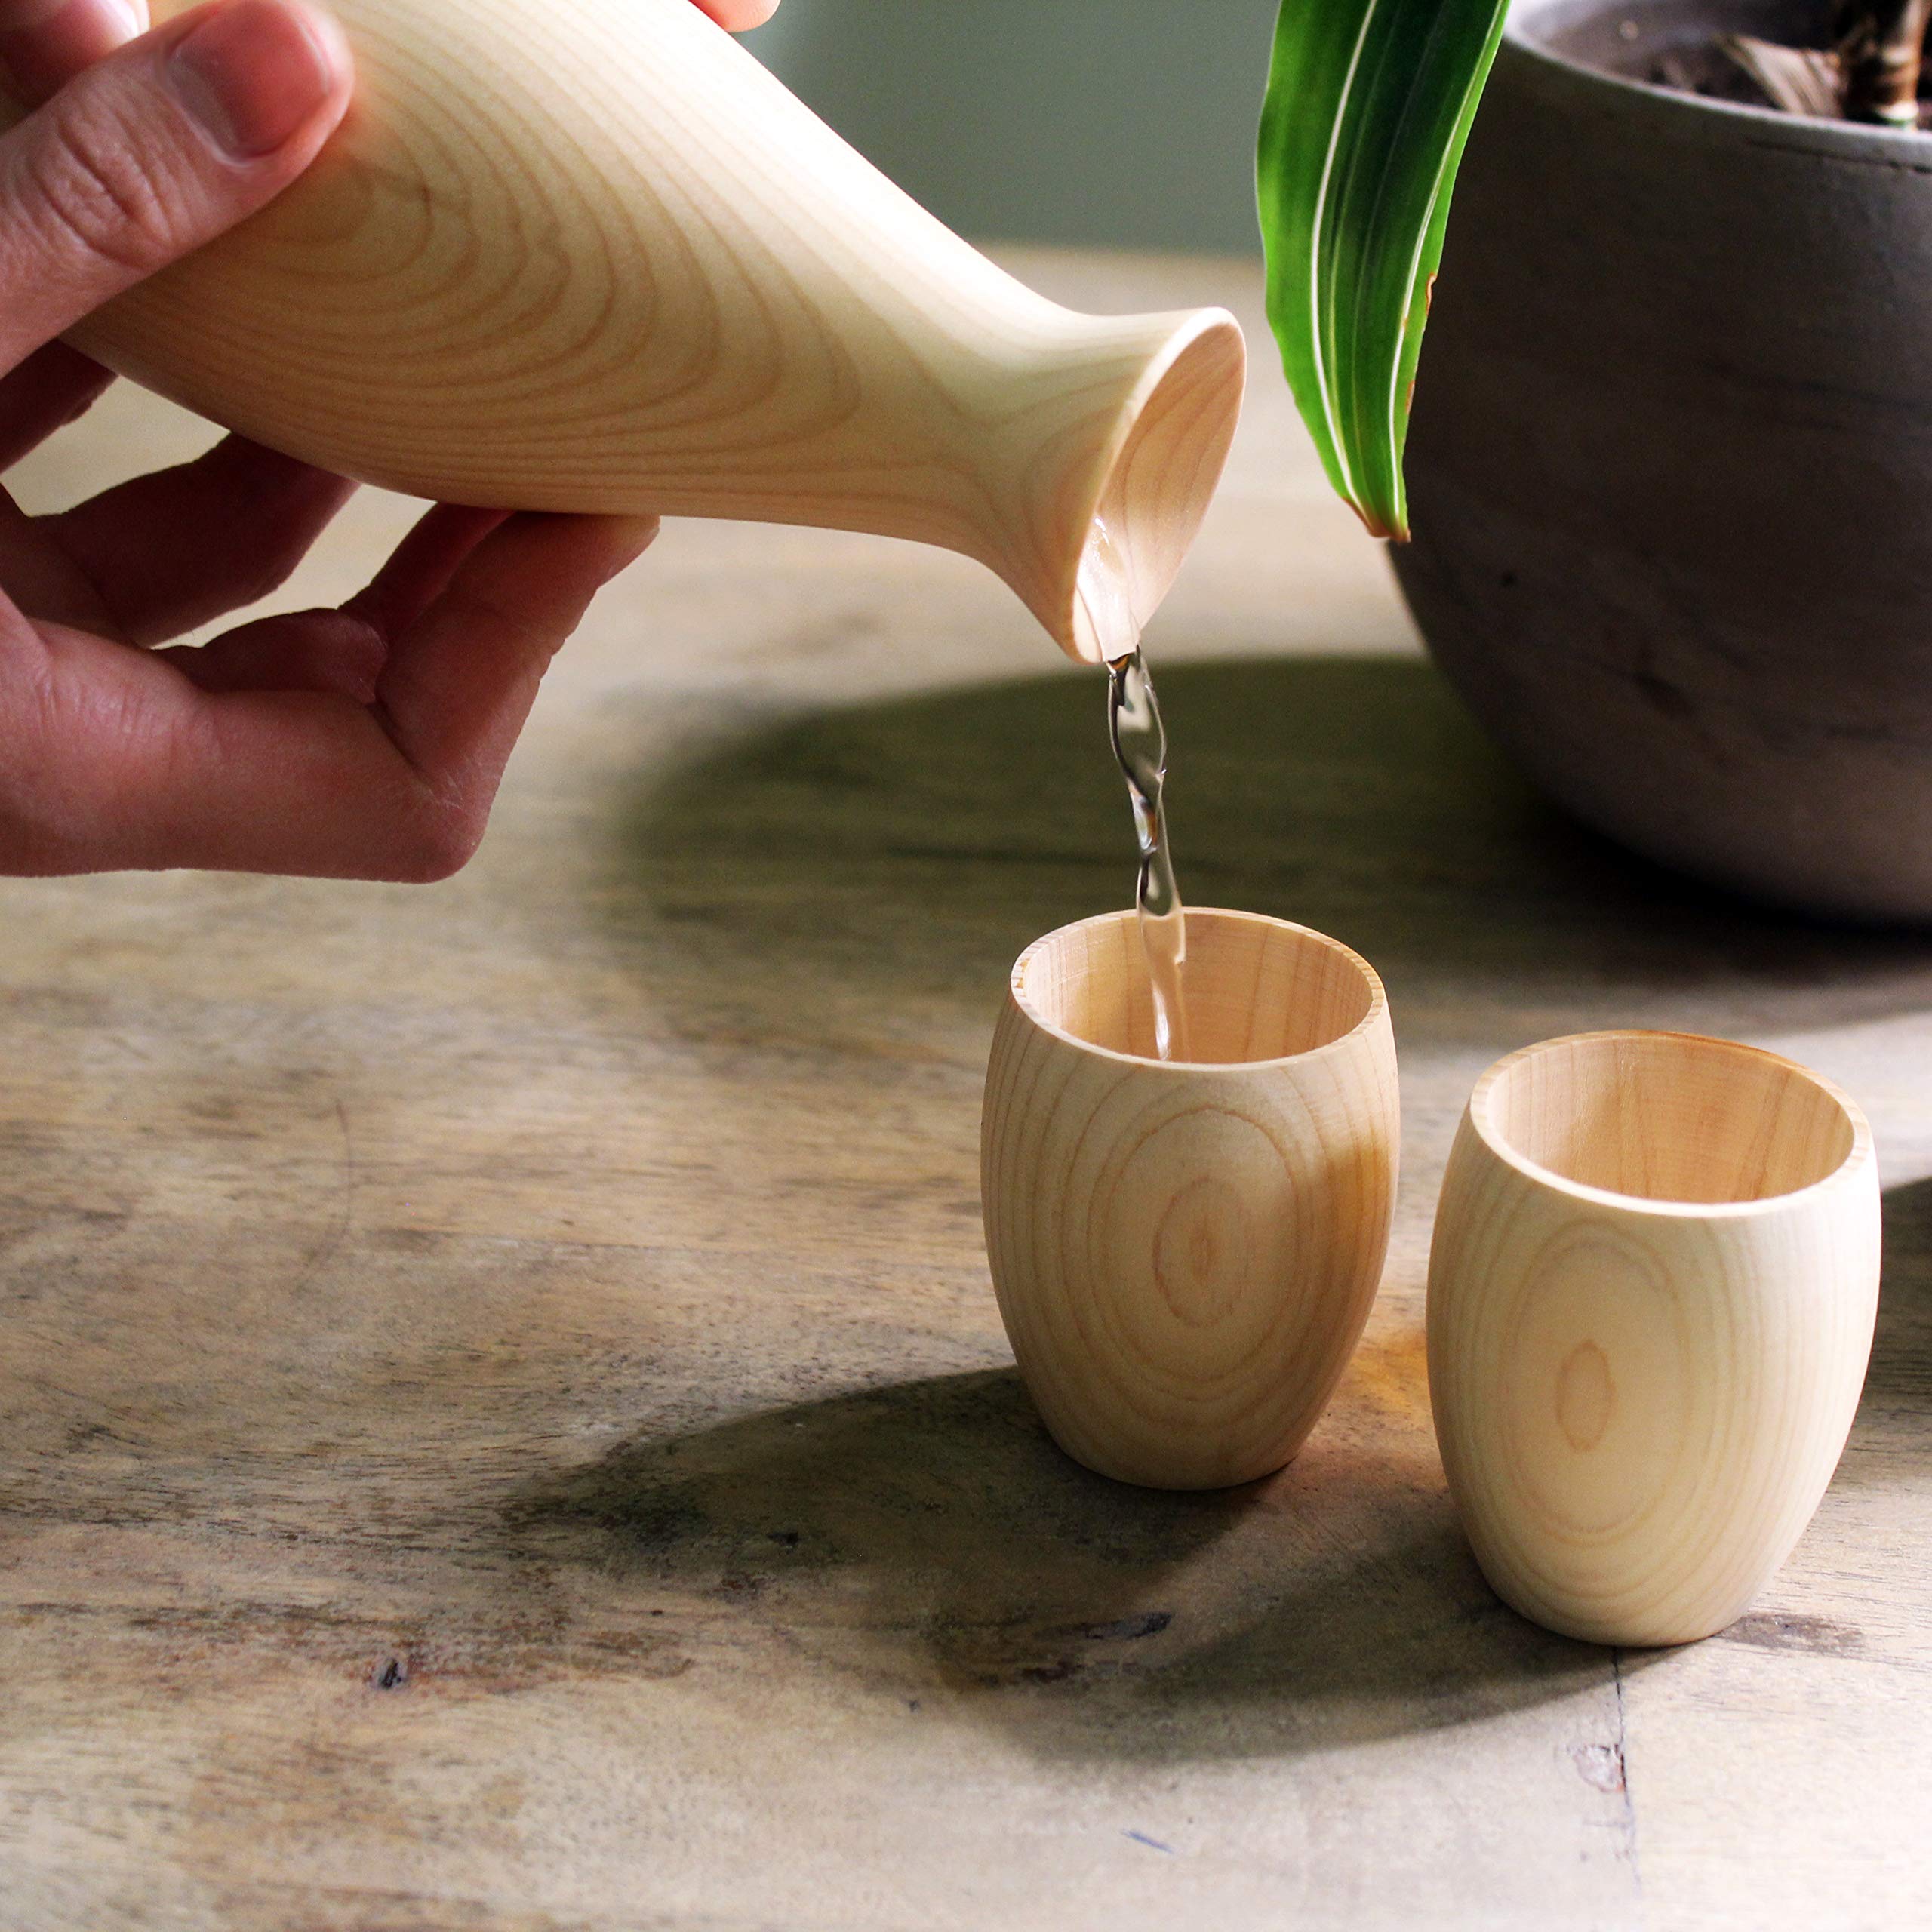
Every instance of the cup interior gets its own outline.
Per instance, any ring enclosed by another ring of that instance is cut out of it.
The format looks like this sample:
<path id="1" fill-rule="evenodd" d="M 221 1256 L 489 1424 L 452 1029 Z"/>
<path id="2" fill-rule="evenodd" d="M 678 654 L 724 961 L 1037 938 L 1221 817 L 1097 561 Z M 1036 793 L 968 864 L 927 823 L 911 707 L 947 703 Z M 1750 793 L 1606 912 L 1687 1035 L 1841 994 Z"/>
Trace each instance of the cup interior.
<path id="1" fill-rule="evenodd" d="M 1859 1127 L 1844 1097 L 1809 1070 L 1771 1054 L 1733 1042 L 1678 1034 L 1626 1032 L 1585 1035 L 1546 1042 L 1506 1060 L 1478 1091 L 1478 1123 L 1503 1149 L 1577 1184 L 1654 1201 L 1706 1204 L 1754 1202 L 1795 1192 L 1828 1178 L 1851 1156 Z"/>
<path id="2" fill-rule="evenodd" d="M 1379 981 L 1358 955 L 1324 935 L 1258 915 L 1189 908 L 1186 916 L 1186 955 L 1183 980 L 1192 1064 L 1263 1063 L 1313 1051 L 1345 1037 L 1367 1019 L 1382 999 Z M 1156 1060 L 1152 995 L 1135 914 L 1125 912 L 1083 921 L 1047 936 L 1024 954 L 1014 975 L 1015 995 L 1035 1017 L 1060 1032 L 1107 1051 Z"/>

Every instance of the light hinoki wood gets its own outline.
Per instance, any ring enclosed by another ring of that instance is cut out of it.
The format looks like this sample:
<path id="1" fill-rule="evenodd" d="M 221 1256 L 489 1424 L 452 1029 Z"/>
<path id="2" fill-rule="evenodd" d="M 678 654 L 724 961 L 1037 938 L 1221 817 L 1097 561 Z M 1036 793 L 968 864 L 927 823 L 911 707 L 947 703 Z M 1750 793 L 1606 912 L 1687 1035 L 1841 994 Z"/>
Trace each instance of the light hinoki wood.
<path id="1" fill-rule="evenodd" d="M 1177 573 L 1216 485 L 1238 413 L 1245 358 L 1240 328 L 1223 309 L 1103 318 L 1075 314 L 1030 292 L 924 212 L 686 0 L 330 0 L 354 48 L 359 84 L 350 119 L 302 180 L 257 217 L 103 311 L 75 338 L 108 365 L 234 429 L 325 468 L 423 497 L 517 509 L 634 512 L 804 523 L 881 533 L 960 550 L 998 572 L 1070 654 L 1097 662 L 1107 647 L 1089 614 L 1097 586 L 1117 606 L 1114 653 L 1129 647 Z M 1097 515 L 1112 532 L 1115 567 L 1081 574 Z M 157 20 L 182 11 L 187 0 L 155 0 Z"/>
<path id="2" fill-rule="evenodd" d="M 1666 1644 L 1696 1640 L 1732 1623 L 1784 1559 L 1815 1511 L 1847 1437 L 1871 1349 L 1878 1279 L 1880 1200 L 1871 1134 L 1854 1103 L 1821 1078 L 1788 1060 L 1741 1044 L 1684 1035 L 1613 1032 L 1549 1041 L 1503 1060 L 1477 1085 L 1454 1146 L 1441 1192 L 1430 1269 L 1426 1320 L 1432 1402 L 1448 1481 L 1479 1561 L 1497 1592 L 1527 1617 L 1565 1634 L 1612 1644 Z"/>
<path id="3" fill-rule="evenodd" d="M 1886 937 L 1766 921 L 1602 861 L 1522 804 L 1414 647 L 1372 546 L 1358 543 L 1271 372 L 1184 583 L 1188 623 L 1155 673 L 1182 742 L 1180 838 L 1241 905 L 1303 903 L 1375 959 L 1401 1014 L 1406 1184 L 1370 1324 L 1321 1423 L 1284 1475 L 1254 1490 L 1179 1497 L 1103 1481 L 1051 1451 L 1015 1379 L 971 1211 L 989 1008 L 1022 943 L 1120 891 L 1125 808 L 1100 744 L 1097 678 L 961 683 L 961 665 L 1017 665 L 998 587 L 943 554 L 718 522 L 611 586 L 553 670 L 478 861 L 435 894 L 188 873 L 0 882 L 10 1060 L 0 1097 L 0 1399 L 5 1403 L 0 1885 L 9 1932 L 637 1932 L 641 1906 L 795 1932 L 906 1932 L 911 1900 L 958 1899 L 1006 1932 L 1226 1932 L 1281 1923 L 1287 1842 L 1295 1932 L 1588 1926 L 1599 1932 L 1928 1923 L 1932 1870 L 1908 1854 L 1932 1812 L 1932 1553 L 1924 1527 L 1932 1469 L 1932 957 Z M 1852 1444 L 1810 1531 L 1740 1625 L 1707 1644 L 1613 1664 L 1503 1612 L 1464 1554 L 1441 1481 L 1421 1359 L 1423 1281 L 1436 1182 L 1475 1074 L 1520 1041 L 1526 999 L 1562 1032 L 1622 1002 L 1721 1033 L 1795 1036 L 1870 1112 L 1887 1185 L 1887 1306 Z M 205 447 L 199 426 L 125 385 L 8 479 L 35 510 Z M 1017 271 L 1073 306 L 1174 306 L 1191 286 L 1265 328 L 1258 265 L 1030 253 Z M 414 512 L 365 491 L 285 595 L 331 603 L 376 569 Z M 1084 783 L 983 781 L 1054 770 L 1072 746 Z"/>
<path id="4" fill-rule="evenodd" d="M 1131 912 L 1084 921 L 1040 940 L 1017 963 L 992 1048 L 983 1120 L 982 1182 L 989 1263 L 1002 1315 L 1021 1373 L 1052 1434 L 1069 1454 L 1103 1474 L 1155 1487 L 1200 1488 L 1241 1483 L 1275 1471 L 1293 1457 L 1322 1412 L 1358 1341 L 1380 1278 L 1392 1209 L 1399 1134 L 1395 1059 L 1386 998 L 1374 971 L 1345 946 L 1307 929 L 1247 913 L 1189 911 L 1187 1002 L 1193 1061 L 1158 1061 L 1146 961 Z"/>

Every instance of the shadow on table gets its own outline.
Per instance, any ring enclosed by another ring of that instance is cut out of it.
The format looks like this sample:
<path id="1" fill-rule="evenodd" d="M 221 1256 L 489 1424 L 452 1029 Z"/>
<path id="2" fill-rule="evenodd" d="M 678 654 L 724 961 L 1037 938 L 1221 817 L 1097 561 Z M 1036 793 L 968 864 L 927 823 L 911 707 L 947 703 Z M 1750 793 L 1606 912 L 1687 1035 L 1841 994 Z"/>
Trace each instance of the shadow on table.
<path id="1" fill-rule="evenodd" d="M 608 1592 L 627 1618 L 646 1605 L 686 1623 L 692 1644 L 736 1641 L 752 1625 L 909 1706 L 946 1699 L 1043 1755 L 1164 1761 L 1297 1752 L 1482 1719 L 1607 1681 L 1605 1653 L 1546 1635 L 1500 1607 L 1477 1574 L 1441 1491 L 1411 1334 L 1393 1374 L 1361 1364 L 1300 1460 L 1272 1481 L 1224 1496 L 1176 1497 L 1119 1487 L 1078 1469 L 1052 1448 L 1011 1372 L 938 1377 L 635 1442 L 521 1497 L 511 1518 L 518 1546 Z M 1404 1041 L 1489 1054 L 1537 1035 L 1595 1025 L 1653 1023 L 1730 1032 L 1803 1030 L 1932 1006 L 1932 939 L 1825 928 L 1729 900 L 1632 859 L 1545 805 L 1488 746 L 1429 666 L 1411 658 L 1331 657 L 1170 666 L 1160 678 L 1172 746 L 1174 842 L 1189 897 L 1291 916 L 1343 937 L 1383 970 Z M 1106 751 L 1100 680 L 1072 675 L 832 709 L 752 732 L 653 779 L 624 823 L 608 900 L 614 940 L 646 970 L 671 950 L 678 971 L 654 986 L 669 1017 L 709 1036 L 860 1043 L 888 1028 L 937 1042 L 961 1083 L 969 1079 L 1011 958 L 1042 931 L 1125 901 L 1131 869 L 1128 811 Z M 1874 1393 L 1923 1386 L 1916 1319 L 1893 1312 L 1881 1331 Z M 1927 1211 L 1909 1190 L 1906 1238 Z"/>
<path id="2" fill-rule="evenodd" d="M 1606 1681 L 1606 1653 L 1549 1635 L 1512 1615 L 1488 1593 L 1455 1526 L 1424 1431 L 1400 1430 L 1414 1455 L 1367 1446 L 1332 1415 L 1289 1471 L 1238 1491 L 1185 1496 L 1136 1489 L 1092 1475 L 1054 1448 L 1011 1371 L 929 1378 L 764 1413 L 691 1433 L 635 1442 L 519 1497 L 509 1518 L 518 1548 L 634 1621 L 657 1609 L 700 1654 L 707 1640 L 743 1643 L 748 1625 L 917 1711 L 929 1700 L 1004 1731 L 1040 1755 L 1174 1761 L 1291 1753 L 1487 1718 Z"/>
<path id="3" fill-rule="evenodd" d="M 1846 1457 L 1834 1481 L 1840 1487 L 1862 1487 L 1920 1479 L 1932 1451 L 1926 1441 L 1925 1421 L 1932 1408 L 1932 1178 L 1888 1188 L 1884 1195 L 1884 1272 L 1872 1355 L 1863 1400 Z"/>
<path id="4" fill-rule="evenodd" d="M 1498 1034 L 1495 1008 L 1543 1026 L 1646 1023 L 1781 1030 L 1932 1004 L 1932 941 L 1923 936 L 1835 929 L 1753 907 L 1634 860 L 1545 804 L 1489 746 L 1432 667 L 1414 658 L 1334 657 L 1171 666 L 1159 674 L 1171 746 L 1173 830 L 1183 893 L 1196 903 L 1238 906 L 1294 918 L 1336 934 L 1371 957 L 1389 981 L 1398 1021 L 1446 1000 L 1491 1008 L 1484 1043 Z M 617 927 L 691 949 L 722 991 L 780 980 L 802 1025 L 866 1006 L 938 999 L 987 1014 L 1018 949 L 1054 924 L 1126 903 L 1132 869 L 1127 806 L 1106 752 L 1100 680 L 1072 674 L 832 709 L 764 730 L 653 779 L 629 817 L 611 903 Z"/>

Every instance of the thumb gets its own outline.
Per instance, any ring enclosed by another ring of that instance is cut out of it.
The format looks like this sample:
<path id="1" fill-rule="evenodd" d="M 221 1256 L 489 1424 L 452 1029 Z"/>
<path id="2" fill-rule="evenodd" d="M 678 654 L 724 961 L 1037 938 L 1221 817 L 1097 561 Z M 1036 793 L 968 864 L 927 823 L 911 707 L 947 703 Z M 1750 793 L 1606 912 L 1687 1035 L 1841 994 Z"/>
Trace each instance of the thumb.
<path id="1" fill-rule="evenodd" d="M 297 0 L 214 0 L 91 66 L 0 140 L 0 372 L 9 368 L 124 289 L 233 226 L 297 178 L 343 116 L 351 88 L 351 59 L 340 29 L 328 16 Z"/>

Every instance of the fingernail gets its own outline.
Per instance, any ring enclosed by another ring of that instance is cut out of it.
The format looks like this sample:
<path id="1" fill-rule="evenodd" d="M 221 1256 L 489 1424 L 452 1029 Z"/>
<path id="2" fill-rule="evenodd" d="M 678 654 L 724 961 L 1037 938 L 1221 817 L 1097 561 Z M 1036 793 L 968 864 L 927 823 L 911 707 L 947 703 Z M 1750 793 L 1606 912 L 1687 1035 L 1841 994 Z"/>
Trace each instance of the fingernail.
<path id="1" fill-rule="evenodd" d="M 166 63 L 169 82 L 181 104 L 221 151 L 238 161 L 260 158 L 275 152 L 298 134 L 327 100 L 337 79 L 336 58 L 299 12 L 276 0 L 227 0 L 176 45 Z"/>

